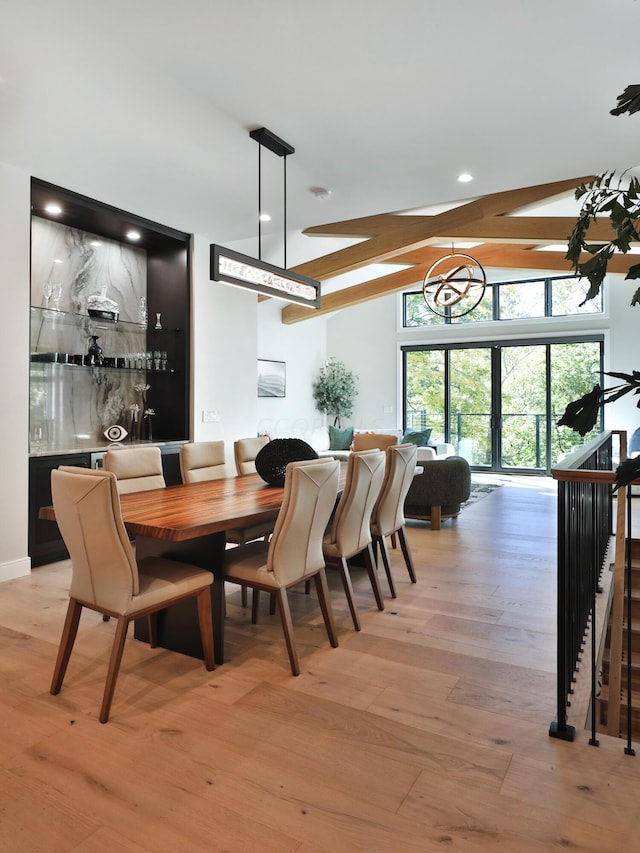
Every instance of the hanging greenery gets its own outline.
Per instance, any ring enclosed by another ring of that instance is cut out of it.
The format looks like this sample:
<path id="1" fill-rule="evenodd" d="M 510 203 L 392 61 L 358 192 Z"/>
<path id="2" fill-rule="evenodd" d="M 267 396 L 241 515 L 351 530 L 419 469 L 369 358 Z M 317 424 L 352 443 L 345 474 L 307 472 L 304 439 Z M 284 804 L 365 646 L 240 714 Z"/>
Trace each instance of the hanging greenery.
<path id="1" fill-rule="evenodd" d="M 601 174 L 591 182 L 578 187 L 574 196 L 581 202 L 581 210 L 568 242 L 567 258 L 579 276 L 588 278 L 590 285 L 585 301 L 598 295 L 607 272 L 608 262 L 615 252 L 628 253 L 632 242 L 640 242 L 640 180 L 626 172 L 618 173 L 613 171 Z M 634 370 L 630 373 L 603 372 L 608 376 L 622 381 L 609 389 L 596 384 L 591 391 L 579 399 L 568 404 L 558 424 L 567 426 L 584 436 L 596 425 L 601 405 L 620 399 L 627 394 L 640 395 L 640 372 Z M 626 88 L 618 98 L 618 106 L 610 112 L 614 115 L 632 114 L 640 109 L 640 86 L 633 85 Z M 591 223 L 596 221 L 599 216 L 609 216 L 614 236 L 609 242 L 594 244 L 588 243 L 588 230 Z M 625 278 L 631 280 L 640 279 L 640 263 L 630 266 Z M 640 305 L 640 287 L 632 297 L 631 306 Z M 580 263 L 580 256 L 583 251 L 593 256 L 584 263 Z M 639 460 L 634 467 L 640 474 Z M 640 397 L 637 404 L 640 409 Z"/>
<path id="2" fill-rule="evenodd" d="M 357 396 L 356 381 L 357 377 L 347 368 L 343 362 L 335 358 L 330 358 L 320 370 L 319 375 L 313 385 L 313 395 L 317 409 L 326 414 L 334 415 L 334 425 L 339 427 L 341 417 L 350 417 L 353 410 L 353 400 Z"/>

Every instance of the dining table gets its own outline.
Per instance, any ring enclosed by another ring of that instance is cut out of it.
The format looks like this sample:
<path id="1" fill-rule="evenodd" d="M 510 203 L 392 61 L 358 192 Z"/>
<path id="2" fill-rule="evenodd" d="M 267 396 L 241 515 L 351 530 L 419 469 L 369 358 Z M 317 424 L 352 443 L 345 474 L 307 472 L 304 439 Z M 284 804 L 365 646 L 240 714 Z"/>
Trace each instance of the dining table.
<path id="1" fill-rule="evenodd" d="M 224 662 L 224 629 L 225 609 L 224 572 L 225 532 L 229 529 L 249 526 L 276 519 L 282 504 L 284 488 L 267 484 L 258 474 L 249 474 L 120 495 L 122 517 L 128 533 L 135 538 L 136 557 L 165 556 L 210 570 L 215 576 L 211 588 L 215 662 L 220 665 Z M 193 601 L 187 599 L 164 610 L 158 616 L 158 646 L 197 657 L 203 657 L 196 607 Z M 134 633 L 135 639 L 148 640 L 147 619 L 135 621 Z M 53 505 L 40 508 L 39 518 L 56 521 Z M 342 469 L 340 482 L 342 488 L 344 473 Z"/>

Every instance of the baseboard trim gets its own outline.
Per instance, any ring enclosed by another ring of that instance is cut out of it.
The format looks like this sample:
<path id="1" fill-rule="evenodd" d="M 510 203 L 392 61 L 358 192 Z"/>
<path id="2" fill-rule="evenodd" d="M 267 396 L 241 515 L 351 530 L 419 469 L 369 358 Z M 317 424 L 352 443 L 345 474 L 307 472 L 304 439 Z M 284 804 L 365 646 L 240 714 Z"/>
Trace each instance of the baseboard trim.
<path id="1" fill-rule="evenodd" d="M 0 563 L 0 582 L 2 582 L 14 579 L 28 575 L 31 573 L 31 561 L 29 557 L 26 557 L 18 560 L 2 563 Z"/>

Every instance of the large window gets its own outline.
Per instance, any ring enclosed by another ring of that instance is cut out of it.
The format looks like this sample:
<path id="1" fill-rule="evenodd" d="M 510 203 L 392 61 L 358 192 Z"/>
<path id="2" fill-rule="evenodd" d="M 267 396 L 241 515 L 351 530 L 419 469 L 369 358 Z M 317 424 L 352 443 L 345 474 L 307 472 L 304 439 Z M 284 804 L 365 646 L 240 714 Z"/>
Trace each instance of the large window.
<path id="1" fill-rule="evenodd" d="M 590 336 L 579 339 L 495 342 L 473 346 L 452 344 L 448 345 L 403 347 L 404 373 L 405 427 L 415 429 L 432 428 L 432 437 L 437 441 L 447 441 L 474 466 L 507 471 L 546 471 L 581 441 L 573 431 L 556 425 L 567 404 L 589 391 L 598 380 L 602 365 L 603 336 Z"/>
<path id="2" fill-rule="evenodd" d="M 473 311 L 459 318 L 443 317 L 435 314 L 427 308 L 421 291 L 404 294 L 403 321 L 404 327 L 469 323 L 492 320 L 506 321 L 520 319 L 602 313 L 602 292 L 593 300 L 585 301 L 589 284 L 587 280 L 569 276 L 556 276 L 522 281 L 511 281 L 488 284 L 483 300 Z"/>

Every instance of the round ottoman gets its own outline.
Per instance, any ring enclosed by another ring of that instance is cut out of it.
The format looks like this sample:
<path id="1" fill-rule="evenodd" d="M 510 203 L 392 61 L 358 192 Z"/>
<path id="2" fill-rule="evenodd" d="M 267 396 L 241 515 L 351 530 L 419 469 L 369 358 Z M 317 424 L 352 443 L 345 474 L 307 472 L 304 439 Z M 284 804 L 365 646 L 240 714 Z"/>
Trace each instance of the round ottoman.
<path id="1" fill-rule="evenodd" d="M 291 438 L 283 438 L 270 440 L 258 453 L 255 459 L 256 472 L 271 486 L 284 486 L 286 467 L 290 462 L 317 459 L 319 455 L 310 445 L 301 439 Z"/>

